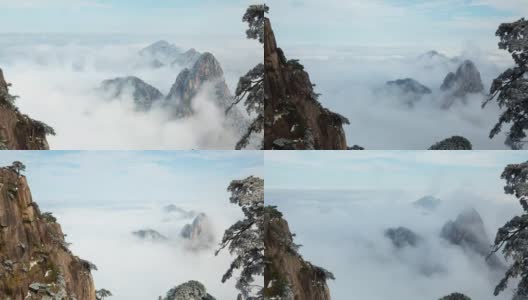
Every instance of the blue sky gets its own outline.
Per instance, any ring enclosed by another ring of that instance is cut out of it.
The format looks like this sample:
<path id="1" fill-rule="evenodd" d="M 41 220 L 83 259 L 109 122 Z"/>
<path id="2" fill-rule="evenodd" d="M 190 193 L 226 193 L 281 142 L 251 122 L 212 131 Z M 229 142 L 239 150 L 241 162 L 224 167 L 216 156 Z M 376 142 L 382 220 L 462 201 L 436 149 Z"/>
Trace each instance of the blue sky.
<path id="1" fill-rule="evenodd" d="M 528 14 L 528 6 L 526 0 L 371 0 L 367 1 L 349 0 L 273 0 L 268 1 L 271 11 L 270 15 L 280 45 L 291 45 L 306 44 L 318 47 L 344 45 L 401 46 L 432 48 L 460 48 L 468 44 L 472 44 L 482 47 L 496 47 L 497 41 L 494 34 L 499 24 L 506 21 L 513 21 Z"/>
<path id="2" fill-rule="evenodd" d="M 133 151 L 117 152 L 104 152 L 90 151 L 86 152 L 66 151 L 37 152 L 3 151 L 0 155 L 0 165 L 10 165 L 13 160 L 21 160 L 27 167 L 26 175 L 35 201 L 43 208 L 58 206 L 62 207 L 77 206 L 147 206 L 153 204 L 157 205 L 184 201 L 201 201 L 205 203 L 214 199 L 229 199 L 226 189 L 231 180 L 244 178 L 250 175 L 262 175 L 263 154 L 256 151 L 239 152 L 229 151 L 201 151 L 137 152 Z"/>
<path id="3" fill-rule="evenodd" d="M 435 194 L 459 189 L 478 193 L 492 193 L 499 196 L 503 194 L 504 182 L 499 178 L 506 164 L 523 162 L 528 160 L 528 154 L 524 152 L 502 151 L 474 151 L 468 152 L 458 151 L 359 151 L 351 152 L 308 151 L 306 152 L 265 152 L 265 175 L 266 189 L 349 189 L 372 190 L 417 190 L 424 193 Z"/>
<path id="4" fill-rule="evenodd" d="M 22 0 L 13 1 L 0 0 L 0 8 L 2 12 L 3 25 L 0 31 L 6 33 L 34 32 L 89 33 L 165 34 L 194 35 L 198 34 L 207 36 L 214 35 L 222 36 L 229 35 L 239 35 L 242 39 L 244 26 L 241 21 L 242 15 L 250 1 L 240 0 L 225 0 L 221 1 L 203 0 L 190 1 L 178 0 L 159 0 L 155 1 L 143 0 Z"/>

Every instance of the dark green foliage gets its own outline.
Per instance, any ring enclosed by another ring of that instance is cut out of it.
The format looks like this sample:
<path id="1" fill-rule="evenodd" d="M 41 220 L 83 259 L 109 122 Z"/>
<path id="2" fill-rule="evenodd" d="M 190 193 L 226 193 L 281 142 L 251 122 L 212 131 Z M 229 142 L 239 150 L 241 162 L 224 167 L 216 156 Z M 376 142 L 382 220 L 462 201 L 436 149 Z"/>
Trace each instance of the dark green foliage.
<path id="1" fill-rule="evenodd" d="M 269 12 L 269 7 L 264 4 L 262 5 L 250 5 L 243 17 L 243 22 L 247 22 L 249 27 L 246 31 L 247 39 L 258 39 L 260 43 L 264 43 L 264 14 Z"/>
<path id="2" fill-rule="evenodd" d="M 32 124 L 36 129 L 37 130 L 44 133 L 46 135 L 51 135 L 55 136 L 56 134 L 55 130 L 50 126 L 40 121 L 31 119 L 31 122 Z"/>
<path id="3" fill-rule="evenodd" d="M 46 222 L 51 223 L 56 223 L 57 221 L 57 220 L 53 215 L 51 212 L 45 212 L 41 214 L 41 216 Z"/>
<path id="4" fill-rule="evenodd" d="M 526 246 L 528 242 L 528 161 L 520 164 L 510 164 L 504 170 L 501 176 L 506 182 L 504 189 L 506 194 L 514 195 L 519 201 L 522 207 L 523 213 L 519 216 L 515 216 L 502 227 L 498 229 L 497 233 L 491 253 L 494 253 L 502 249 L 504 256 L 514 261 L 509 267 L 503 278 L 495 288 L 494 295 L 498 295 L 501 292 L 506 289 L 508 281 L 515 278 L 519 279 L 516 291 L 516 294 L 523 297 L 528 296 L 528 250 Z"/>
<path id="5" fill-rule="evenodd" d="M 282 218 L 283 216 L 283 215 L 277 208 L 277 206 L 265 206 L 264 209 L 264 215 L 268 218 Z"/>
<path id="6" fill-rule="evenodd" d="M 251 176 L 243 180 L 233 180 L 227 190 L 231 192 L 230 202 L 240 206 L 244 214 L 245 218 L 237 222 L 225 231 L 224 235 L 216 255 L 226 247 L 235 258 L 222 278 L 222 283 L 233 277 L 234 270 L 240 270 L 240 274 L 237 279 L 236 288 L 240 291 L 242 299 L 251 300 L 258 300 L 263 299 L 263 292 L 262 287 L 254 284 L 255 276 L 261 276 L 264 272 L 264 237 L 263 239 L 264 225 L 263 215 L 264 207 L 264 181 L 260 178 Z"/>
<path id="7" fill-rule="evenodd" d="M 20 176 L 22 172 L 26 170 L 26 167 L 22 162 L 18 161 L 14 161 L 10 167 L 10 168 L 16 172 L 18 176 Z"/>
<path id="8" fill-rule="evenodd" d="M 226 113 L 235 105 L 245 99 L 244 104 L 249 115 L 256 114 L 256 118 L 252 122 L 242 137 L 236 145 L 236 149 L 239 150 L 248 146 L 250 136 L 254 133 L 262 132 L 264 120 L 264 89 L 263 84 L 264 64 L 258 64 L 245 75 L 240 78 L 236 91 L 235 100 L 226 111 Z"/>
<path id="9" fill-rule="evenodd" d="M 439 299 L 440 300 L 470 300 L 472 299 L 463 294 L 455 292 L 447 296 L 445 296 Z"/>
<path id="10" fill-rule="evenodd" d="M 492 138 L 502 131 L 502 125 L 512 123 L 510 131 L 506 133 L 506 137 L 505 144 L 509 146 L 513 149 L 520 149 L 524 146 L 526 135 L 525 130 L 528 129 L 528 80 L 527 76 L 528 66 L 528 22 L 524 18 L 512 23 L 502 23 L 495 34 L 500 38 L 499 49 L 507 50 L 511 54 L 516 66 L 505 71 L 493 81 L 490 91 L 490 97 L 483 103 L 483 107 L 495 98 L 500 108 L 505 109 L 497 123 L 490 132 L 489 137 Z"/>
<path id="11" fill-rule="evenodd" d="M 96 290 L 96 299 L 99 300 L 103 300 L 107 297 L 113 296 L 111 292 L 109 290 L 103 289 L 99 289 L 101 290 Z"/>
<path id="12" fill-rule="evenodd" d="M 428 150 L 472 150 L 472 146 L 471 142 L 467 139 L 461 136 L 455 136 L 448 138 L 437 143 L 431 146 Z"/>
<path id="13" fill-rule="evenodd" d="M 298 59 L 291 59 L 287 61 L 287 64 L 293 67 L 294 69 L 299 70 L 304 70 L 304 66 L 300 63 Z"/>
<path id="14" fill-rule="evenodd" d="M 262 132 L 264 125 L 264 64 L 260 63 L 239 79 L 233 103 L 226 109 L 226 114 L 233 107 L 245 99 L 244 103 L 246 110 L 250 115 L 255 114 L 256 116 L 240 139 L 236 144 L 235 149 L 240 150 L 248 146 L 252 134 Z M 243 22 L 247 22 L 249 27 L 246 32 L 248 39 L 258 39 L 260 43 L 264 43 L 264 16 L 270 9 L 265 5 L 250 5 L 243 17 Z"/>

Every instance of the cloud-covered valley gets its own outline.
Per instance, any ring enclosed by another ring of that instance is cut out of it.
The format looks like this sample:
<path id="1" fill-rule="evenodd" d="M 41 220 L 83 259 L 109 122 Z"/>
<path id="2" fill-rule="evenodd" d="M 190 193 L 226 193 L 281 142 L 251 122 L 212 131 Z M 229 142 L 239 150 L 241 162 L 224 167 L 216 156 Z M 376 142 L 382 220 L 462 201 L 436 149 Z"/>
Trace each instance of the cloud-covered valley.
<path id="1" fill-rule="evenodd" d="M 185 118 L 175 118 L 172 111 L 159 103 L 146 112 L 137 111 L 134 107 L 132 91 L 126 90 L 112 102 L 104 98 L 98 90 L 104 80 L 122 77 L 135 76 L 167 95 L 182 70 L 193 67 L 192 63 L 184 64 L 166 64 L 162 66 L 152 66 L 151 62 L 139 55 L 139 51 L 156 41 L 156 37 L 134 36 L 51 34 L 44 35 L 22 34 L 4 34 L 0 55 L 0 65 L 8 82 L 12 83 L 10 93 L 20 96 L 16 103 L 22 112 L 53 127 L 58 135 L 48 137 L 51 149 L 232 149 L 241 136 L 240 129 L 227 125 L 224 107 L 219 106 L 214 89 L 208 84 L 204 85 L 192 99 L 193 115 Z M 256 43 L 244 41 L 241 31 L 241 39 L 232 43 L 228 50 L 215 47 L 216 42 L 206 43 L 183 39 L 174 42 L 183 52 L 195 47 L 200 53 L 211 52 L 220 63 L 229 90 L 233 95 L 240 76 L 260 61 L 258 53 L 262 52 Z M 248 117 L 241 105 L 241 114 Z"/>
<path id="2" fill-rule="evenodd" d="M 444 191 L 438 206 L 432 210 L 412 204 L 423 195 L 413 191 L 393 190 L 268 190 L 266 196 L 267 204 L 278 206 L 290 224 L 291 231 L 297 234 L 296 242 L 303 245 L 300 251 L 306 259 L 333 272 L 336 279 L 328 282 L 333 299 L 367 298 L 372 299 L 437 299 L 454 292 L 464 293 L 473 299 L 511 299 L 511 288 L 495 298 L 492 291 L 504 274 L 504 269 L 500 267 L 490 267 L 484 258 L 470 249 L 451 243 L 442 236 L 442 230 L 448 221 L 455 221 L 460 213 L 469 208 L 474 208 L 482 218 L 487 240 L 491 243 L 498 228 L 521 210 L 512 198 L 508 201 L 484 197 L 458 190 Z M 386 235 L 386 229 L 401 227 L 409 228 L 419 239 L 414 246 L 396 247 Z M 315 218 L 318 222 L 306 222 Z M 504 263 L 500 253 L 499 260 Z"/>

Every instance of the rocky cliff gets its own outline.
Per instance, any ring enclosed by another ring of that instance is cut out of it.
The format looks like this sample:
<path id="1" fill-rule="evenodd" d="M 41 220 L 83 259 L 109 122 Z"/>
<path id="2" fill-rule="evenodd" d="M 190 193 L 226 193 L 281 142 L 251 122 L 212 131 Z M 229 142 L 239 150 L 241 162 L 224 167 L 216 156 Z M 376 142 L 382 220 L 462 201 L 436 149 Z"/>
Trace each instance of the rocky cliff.
<path id="1" fill-rule="evenodd" d="M 20 176 L 13 170 L 9 168 L 0 168 L 0 293 L 2 299 L 20 300 L 25 299 L 96 300 L 94 285 L 90 271 L 94 265 L 73 255 L 69 249 L 60 226 L 52 215 L 48 213 L 41 213 L 37 205 L 33 200 L 25 176 Z"/>
<path id="2" fill-rule="evenodd" d="M 49 146 L 45 135 L 54 133 L 53 129 L 45 124 L 39 121 L 31 119 L 29 116 L 22 114 L 14 104 L 15 97 L 9 94 L 9 87 L 4 78 L 2 70 L 0 68 L 0 150 L 48 150 Z"/>
<path id="3" fill-rule="evenodd" d="M 282 218 L 282 214 L 272 207 L 267 207 L 265 213 L 265 224 L 264 235 L 266 264 L 265 268 L 264 285 L 264 294 L 266 299 L 303 300 L 307 299 L 314 300 L 327 300 L 331 299 L 330 292 L 326 283 L 327 279 L 334 279 L 331 273 L 304 260 L 297 250 L 298 246 L 293 241 L 293 236 L 290 231 L 287 221 Z"/>
<path id="4" fill-rule="evenodd" d="M 314 91 L 308 73 L 303 70 L 303 66 L 296 60 L 287 60 L 282 50 L 278 48 L 276 42 L 269 19 L 265 17 L 264 38 L 264 51 L 265 73 L 264 79 L 265 101 L 265 138 L 264 145 L 265 149 L 324 149 L 347 150 L 347 145 L 343 125 L 350 123 L 346 118 L 323 107 L 317 100 L 318 96 Z"/>

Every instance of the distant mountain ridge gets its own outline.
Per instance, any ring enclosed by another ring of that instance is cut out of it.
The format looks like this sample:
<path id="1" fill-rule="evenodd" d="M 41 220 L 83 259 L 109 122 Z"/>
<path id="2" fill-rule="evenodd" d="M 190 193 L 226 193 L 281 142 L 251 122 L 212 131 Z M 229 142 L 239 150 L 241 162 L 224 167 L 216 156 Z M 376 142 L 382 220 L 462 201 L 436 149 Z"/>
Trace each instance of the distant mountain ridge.
<path id="1" fill-rule="evenodd" d="M 199 58 L 200 54 L 196 49 L 192 48 L 186 51 L 164 40 L 160 40 L 146 47 L 139 51 L 139 55 L 148 61 L 155 64 L 159 66 L 159 64 L 171 66 L 176 65 L 184 67 L 194 64 L 197 59 Z"/>
<path id="2" fill-rule="evenodd" d="M 126 77 L 120 77 L 103 81 L 100 88 L 108 98 L 113 99 L 119 98 L 130 93 L 132 96 L 137 109 L 142 111 L 146 111 L 150 110 L 155 102 L 164 98 L 164 95 L 159 90 L 143 81 L 139 78 L 134 76 L 130 76 Z"/>
<path id="3" fill-rule="evenodd" d="M 159 41 L 143 49 L 140 54 L 152 57 L 156 61 L 169 61 L 173 64 L 189 65 L 178 74 L 168 94 L 164 96 L 159 90 L 139 78 L 134 76 L 120 77 L 103 81 L 100 88 L 110 100 L 119 98 L 130 93 L 138 111 L 149 111 L 155 104 L 172 114 L 174 119 L 188 118 L 195 113 L 195 106 L 196 96 L 205 88 L 213 88 L 214 103 L 222 114 L 232 104 L 233 97 L 226 83 L 223 70 L 219 62 L 212 53 L 206 52 L 201 54 L 194 49 L 183 52 L 177 47 L 165 41 Z M 226 114 L 224 125 L 234 130 L 239 135 L 247 128 L 249 121 L 240 108 L 235 106 Z"/>

